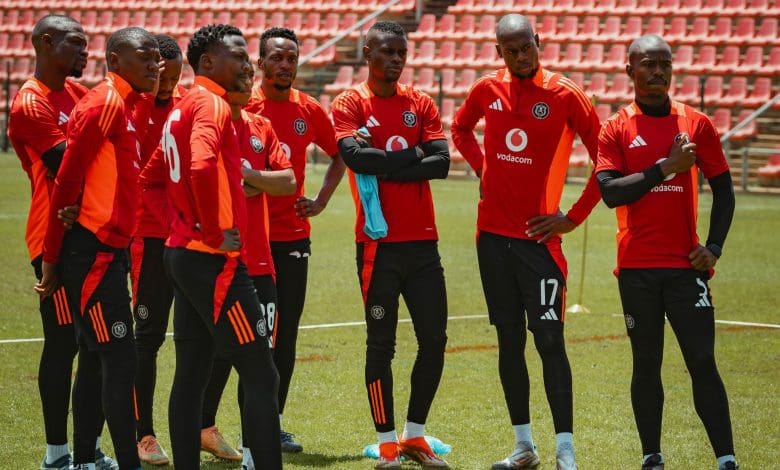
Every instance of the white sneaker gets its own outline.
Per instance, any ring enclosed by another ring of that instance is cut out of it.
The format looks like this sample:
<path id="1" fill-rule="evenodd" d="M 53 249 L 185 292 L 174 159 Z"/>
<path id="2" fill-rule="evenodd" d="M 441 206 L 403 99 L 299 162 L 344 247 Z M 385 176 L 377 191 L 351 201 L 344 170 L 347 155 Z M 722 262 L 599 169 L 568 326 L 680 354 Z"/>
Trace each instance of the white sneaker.
<path id="1" fill-rule="evenodd" d="M 511 455 L 502 461 L 494 463 L 491 468 L 493 470 L 518 470 L 536 468 L 539 464 L 539 458 L 534 445 L 529 442 L 522 441 L 516 443 L 516 447 Z"/>
<path id="2" fill-rule="evenodd" d="M 564 451 L 556 455 L 557 470 L 577 470 L 578 468 L 576 464 L 575 457 L 573 452 Z"/>

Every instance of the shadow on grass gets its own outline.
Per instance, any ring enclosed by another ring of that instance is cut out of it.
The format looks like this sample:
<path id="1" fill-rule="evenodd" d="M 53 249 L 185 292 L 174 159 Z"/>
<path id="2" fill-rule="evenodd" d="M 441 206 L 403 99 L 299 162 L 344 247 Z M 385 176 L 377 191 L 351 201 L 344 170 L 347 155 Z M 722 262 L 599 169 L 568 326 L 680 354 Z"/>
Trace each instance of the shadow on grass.
<path id="1" fill-rule="evenodd" d="M 284 463 L 298 465 L 308 467 L 330 467 L 339 464 L 340 463 L 354 462 L 363 460 L 366 458 L 361 455 L 350 454 L 346 455 L 327 455 L 316 453 L 304 453 L 306 452 L 298 454 L 284 454 Z"/>

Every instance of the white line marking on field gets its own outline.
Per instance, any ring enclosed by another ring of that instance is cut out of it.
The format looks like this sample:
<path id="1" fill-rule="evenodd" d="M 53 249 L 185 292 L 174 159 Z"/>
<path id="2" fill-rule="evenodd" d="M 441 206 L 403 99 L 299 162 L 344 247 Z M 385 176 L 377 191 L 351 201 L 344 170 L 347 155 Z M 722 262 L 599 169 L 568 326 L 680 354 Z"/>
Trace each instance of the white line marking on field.
<path id="1" fill-rule="evenodd" d="M 730 325 L 732 325 L 758 327 L 777 329 L 780 329 L 780 324 L 763 323 L 749 322 L 736 321 L 724 320 L 717 320 L 716 318 L 715 323 Z M 612 314 L 612 316 L 619 317 L 623 317 L 623 314 Z"/>
<path id="2" fill-rule="evenodd" d="M 299 327 L 299 330 L 335 328 L 353 326 L 361 326 L 365 325 L 365 321 L 357 321 L 355 322 L 348 322 L 324 324 L 304 325 Z M 44 338 L 25 338 L 23 339 L 14 339 L 0 340 L 0 344 L 28 343 L 43 342 Z M 487 318 L 487 315 L 465 315 L 463 316 L 454 316 L 448 317 L 448 321 L 455 320 L 475 319 L 482 318 Z M 406 318 L 402 319 L 398 319 L 399 323 L 410 323 L 412 319 Z M 174 333 L 168 332 L 165 336 L 172 336 Z"/>

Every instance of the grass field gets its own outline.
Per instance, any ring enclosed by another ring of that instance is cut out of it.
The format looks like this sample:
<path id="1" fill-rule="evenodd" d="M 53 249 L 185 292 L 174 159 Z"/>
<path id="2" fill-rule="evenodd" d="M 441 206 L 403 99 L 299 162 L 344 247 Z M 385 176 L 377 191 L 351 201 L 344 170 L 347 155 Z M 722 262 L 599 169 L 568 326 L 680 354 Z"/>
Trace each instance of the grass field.
<path id="1" fill-rule="evenodd" d="M 364 326 L 321 328 L 316 325 L 363 320 L 361 302 L 355 270 L 353 234 L 354 210 L 344 183 L 324 214 L 314 220 L 309 290 L 298 347 L 298 362 L 285 415 L 285 429 L 294 433 L 305 448 L 304 454 L 285 456 L 286 468 L 373 469 L 373 462 L 360 456 L 363 446 L 375 440 L 363 382 Z M 426 430 L 454 447 L 448 459 L 455 469 L 485 469 L 512 450 L 513 438 L 497 372 L 495 333 L 487 322 L 473 244 L 477 183 L 468 179 L 433 183 L 449 301 L 448 351 L 443 379 Z M 580 469 L 638 469 L 641 451 L 630 407 L 629 390 L 631 367 L 630 349 L 620 309 L 616 281 L 613 276 L 615 217 L 601 204 L 588 221 L 588 240 L 583 302 L 593 313 L 567 316 L 567 348 L 573 371 L 575 402 L 575 441 Z M 780 329 L 719 324 L 716 344 L 720 370 L 729 393 L 736 450 L 743 470 L 776 468 L 780 459 L 780 402 L 776 396 L 780 378 Z M 778 259 L 780 224 L 780 198 L 739 193 L 735 221 L 715 278 L 711 284 L 718 320 L 779 324 L 780 291 Z M 30 187 L 14 156 L 0 154 L 0 311 L 0 340 L 41 337 L 40 322 L 23 237 Z M 0 344 L 0 468 L 37 468 L 45 449 L 36 378 L 41 342 Z M 674 337 L 668 327 L 663 377 L 666 395 L 663 446 L 668 469 L 700 469 L 716 467 L 707 437 L 693 408 L 688 375 Z M 541 381 L 541 364 L 530 343 L 527 354 L 532 387 L 531 405 L 534 434 L 544 468 L 554 468 L 554 432 Z M 394 362 L 397 426 L 402 429 L 415 344 L 410 324 L 399 326 L 397 354 Z M 173 371 L 173 347 L 167 340 L 160 353 L 155 424 L 162 443 L 170 451 L 166 409 Z M 564 247 L 569 263 L 569 305 L 579 301 L 583 228 L 566 237 Z M 232 377 L 217 420 L 222 431 L 232 442 L 240 431 Z M 706 234 L 710 197 L 701 196 L 701 234 Z M 315 166 L 309 174 L 308 186 L 313 193 L 321 180 L 323 168 Z M 568 208 L 582 188 L 567 185 L 561 207 Z M 236 468 L 203 455 L 203 468 L 221 469 Z M 104 448 L 110 453 L 110 440 L 106 429 Z"/>

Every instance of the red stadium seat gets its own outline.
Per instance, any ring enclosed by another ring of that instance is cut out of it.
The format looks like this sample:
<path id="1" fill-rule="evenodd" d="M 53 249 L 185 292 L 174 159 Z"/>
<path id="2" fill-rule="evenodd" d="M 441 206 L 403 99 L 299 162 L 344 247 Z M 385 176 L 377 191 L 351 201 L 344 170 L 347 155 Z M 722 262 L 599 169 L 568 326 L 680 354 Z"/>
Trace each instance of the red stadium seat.
<path id="1" fill-rule="evenodd" d="M 732 117 L 731 114 L 731 110 L 727 108 L 718 108 L 713 112 L 712 119 L 712 123 L 719 135 L 722 135 L 728 132 L 731 128 L 731 121 Z"/>
<path id="2" fill-rule="evenodd" d="M 678 14 L 680 7 L 680 0 L 661 0 L 657 8 L 653 13 L 667 15 L 673 15 Z"/>
<path id="3" fill-rule="evenodd" d="M 454 41 L 446 41 L 441 44 L 439 50 L 435 54 L 434 59 L 427 64 L 424 65 L 431 65 L 435 67 L 442 67 L 447 66 L 452 64 L 455 59 L 456 47 Z"/>
<path id="4" fill-rule="evenodd" d="M 716 105 L 719 103 L 724 91 L 723 81 L 723 77 L 719 76 L 709 76 L 706 80 L 704 86 L 704 100 L 705 106 L 711 106 Z"/>
<path id="5" fill-rule="evenodd" d="M 444 94 L 445 94 L 455 86 L 456 78 L 456 73 L 455 69 L 448 68 L 440 70 L 441 78 L 441 88 Z M 437 89 L 437 95 L 439 84 L 437 78 L 435 82 Z"/>
<path id="6" fill-rule="evenodd" d="M 448 94 L 451 96 L 464 97 L 473 84 L 477 78 L 477 74 L 475 70 L 471 69 L 465 69 L 460 71 L 461 72 L 454 86 Z"/>
<path id="7" fill-rule="evenodd" d="M 747 41 L 751 44 L 766 46 L 771 44 L 778 45 L 778 16 L 772 17 L 767 16 L 763 18 L 758 29 L 754 37 Z M 780 15 L 780 7 L 778 7 L 775 15 Z"/>
<path id="8" fill-rule="evenodd" d="M 704 39 L 704 44 L 717 44 L 728 43 L 732 35 L 732 22 L 731 18 L 724 17 L 720 17 L 715 20 L 713 28 L 708 37 Z"/>
<path id="9" fill-rule="evenodd" d="M 432 96 L 438 94 L 438 84 L 434 85 L 435 72 L 433 68 L 428 67 L 420 69 L 414 82 L 414 87 L 423 92 Z"/>
<path id="10" fill-rule="evenodd" d="M 240 11 L 235 13 L 233 17 L 232 24 L 241 30 L 245 35 L 249 35 L 249 13 L 246 11 Z"/>
<path id="11" fill-rule="evenodd" d="M 767 164 L 759 168 L 758 171 L 759 181 L 762 186 L 778 186 L 778 182 L 780 181 L 780 149 L 776 148 L 777 152 L 769 157 Z"/>
<path id="12" fill-rule="evenodd" d="M 210 11 L 202 11 L 197 15 L 197 19 L 195 25 L 196 29 L 202 27 L 212 24 L 215 24 L 216 21 L 214 16 L 214 12 Z M 185 32 L 187 31 L 182 31 Z"/>
<path id="13" fill-rule="evenodd" d="M 496 17 L 492 15 L 485 15 L 480 18 L 480 21 L 474 35 L 473 40 L 495 40 Z"/>
<path id="14" fill-rule="evenodd" d="M 440 111 L 441 120 L 444 127 L 449 128 L 451 125 L 455 112 L 455 100 L 450 98 L 443 98 Z"/>
<path id="15" fill-rule="evenodd" d="M 683 16 L 674 16 L 671 20 L 669 24 L 669 28 L 665 35 L 664 34 L 664 39 L 670 44 L 674 44 L 683 40 L 684 40 L 687 35 L 687 18 Z"/>
<path id="16" fill-rule="evenodd" d="M 271 14 L 269 18 L 267 18 L 267 27 L 284 27 L 285 17 L 285 13 L 277 11 Z"/>
<path id="17" fill-rule="evenodd" d="M 476 17 L 470 14 L 466 14 L 461 16 L 460 17 L 457 28 L 452 32 L 450 36 L 454 39 L 462 40 L 465 39 L 472 39 L 476 25 Z"/>
<path id="18" fill-rule="evenodd" d="M 557 17 L 549 15 L 543 17 L 540 25 L 537 31 L 541 41 L 551 41 L 555 39 L 557 32 Z"/>
<path id="19" fill-rule="evenodd" d="M 780 74 L 780 47 L 773 47 L 770 51 L 768 59 L 766 65 L 759 73 L 763 75 L 767 75 Z"/>
<path id="20" fill-rule="evenodd" d="M 761 77 L 755 79 L 752 90 L 746 99 L 742 102 L 743 106 L 751 108 L 758 107 L 769 101 L 772 96 L 771 83 L 771 79 L 767 77 Z"/>
<path id="21" fill-rule="evenodd" d="M 330 115 L 331 107 L 331 96 L 327 94 L 321 94 L 319 97 L 319 102 L 321 106 L 326 113 Z"/>
<path id="22" fill-rule="evenodd" d="M 777 10 L 773 12 L 770 0 L 751 0 L 749 6 L 744 10 L 744 14 L 754 15 L 758 16 L 768 14 L 768 15 L 777 14 Z"/>
<path id="23" fill-rule="evenodd" d="M 560 59 L 560 43 L 547 43 L 542 46 L 541 61 L 542 66 L 549 68 L 554 68 L 558 66 Z"/>
<path id="24" fill-rule="evenodd" d="M 740 50 L 739 46 L 729 45 L 724 48 L 722 54 L 721 58 L 714 66 L 711 70 L 714 73 L 727 75 L 735 72 L 739 68 Z"/>
<path id="25" fill-rule="evenodd" d="M 99 32 L 109 34 L 113 32 L 112 27 L 114 12 L 111 10 L 104 10 L 99 12 L 96 25 L 93 30 L 95 32 Z"/>
<path id="26" fill-rule="evenodd" d="M 675 71 L 685 73 L 693 71 L 693 60 L 694 54 L 692 45 L 681 45 L 676 50 L 674 54 L 673 66 Z"/>
<path id="27" fill-rule="evenodd" d="M 439 20 L 435 22 L 434 29 L 431 33 L 431 38 L 435 40 L 444 40 L 452 38 L 455 32 L 456 20 L 455 16 L 451 14 L 444 14 Z"/>
<path id="28" fill-rule="evenodd" d="M 743 59 L 739 66 L 734 69 L 733 73 L 747 75 L 758 73 L 761 71 L 763 63 L 763 48 L 760 46 L 749 46 L 746 51 Z"/>
<path id="29" fill-rule="evenodd" d="M 418 25 L 417 29 L 409 34 L 409 38 L 417 40 L 426 39 L 433 39 L 434 31 L 436 27 L 436 19 L 435 15 L 431 14 L 423 14 Z"/>
<path id="30" fill-rule="evenodd" d="M 589 42 L 597 40 L 600 32 L 600 18 L 597 16 L 586 16 L 583 20 L 582 26 L 579 31 L 576 40 L 583 42 Z"/>
<path id="31" fill-rule="evenodd" d="M 694 44 L 700 44 L 707 40 L 709 33 L 709 18 L 698 16 L 694 18 L 690 31 L 687 36 L 683 37 L 680 41 L 685 43 Z"/>
<path id="32" fill-rule="evenodd" d="M 104 58 L 105 54 L 106 36 L 101 34 L 90 36 L 88 45 L 89 57 L 93 59 L 100 58 Z"/>
<path id="33" fill-rule="evenodd" d="M 724 7 L 719 14 L 723 15 L 738 16 L 744 14 L 747 7 L 747 0 L 726 0 Z"/>
<path id="34" fill-rule="evenodd" d="M 575 13 L 582 14 L 593 14 L 597 7 L 597 0 L 575 0 L 574 4 L 571 11 Z"/>
<path id="35" fill-rule="evenodd" d="M 368 77 L 368 70 L 367 66 L 362 66 L 358 68 L 356 75 L 355 73 L 352 78 L 352 86 L 362 83 L 366 81 Z"/>
<path id="36" fill-rule="evenodd" d="M 596 67 L 596 70 L 603 71 L 612 71 L 616 72 L 625 70 L 625 66 L 627 63 L 627 46 L 624 44 L 613 44 L 610 48 L 608 52 L 604 63 Z"/>
<path id="37" fill-rule="evenodd" d="M 247 49 L 250 59 L 254 62 L 255 58 L 259 57 L 260 44 L 260 40 L 259 36 L 255 36 L 247 39 Z M 303 45 L 300 50 L 301 58 L 303 55 Z"/>
<path id="38" fill-rule="evenodd" d="M 553 39 L 557 42 L 566 42 L 574 40 L 578 35 L 578 25 L 579 17 L 577 16 L 571 15 L 564 17 L 561 25 L 558 29 Z"/>
<path id="39" fill-rule="evenodd" d="M 145 25 L 145 29 L 152 31 L 162 31 L 163 12 L 160 10 L 153 10 L 147 16 Z M 84 29 L 88 29 L 86 25 Z"/>
<path id="40" fill-rule="evenodd" d="M 338 71 L 335 79 L 333 83 L 327 84 L 324 87 L 324 91 L 328 93 L 335 94 L 339 93 L 347 89 L 351 86 L 354 72 L 354 68 L 350 66 L 341 66 Z"/>
<path id="41" fill-rule="evenodd" d="M 604 44 L 593 43 L 588 46 L 584 57 L 580 64 L 574 66 L 573 68 L 577 70 L 587 70 L 598 69 L 604 65 Z"/>
<path id="42" fill-rule="evenodd" d="M 729 83 L 729 88 L 726 94 L 720 98 L 719 103 L 721 106 L 734 107 L 742 103 L 747 96 L 747 77 L 733 77 Z"/>
<path id="43" fill-rule="evenodd" d="M 685 75 L 682 80 L 681 86 L 677 88 L 673 98 L 678 101 L 691 105 L 698 106 L 700 101 L 700 86 L 698 77 L 694 75 Z"/>
<path id="44" fill-rule="evenodd" d="M 130 26 L 130 11 L 126 10 L 119 10 L 114 17 L 112 26 L 113 30 L 118 30 Z M 131 26 L 136 26 L 135 24 Z"/>
<path id="45" fill-rule="evenodd" d="M 758 133 L 757 127 L 755 118 L 744 127 L 731 136 L 731 140 L 739 141 L 744 140 L 748 138 L 756 137 Z M 745 120 L 753 111 L 751 110 L 742 110 L 738 116 L 735 122 L 735 126 Z"/>
<path id="46" fill-rule="evenodd" d="M 554 0 L 535 0 L 532 9 L 529 13 L 540 14 L 548 14 L 555 13 L 556 15 L 560 13 L 557 8 Z"/>
<path id="47" fill-rule="evenodd" d="M 579 87 L 584 90 L 584 73 L 582 72 L 578 72 L 574 71 L 576 72 L 570 72 L 566 74 L 565 74 L 568 79 L 573 82 Z"/>
<path id="48" fill-rule="evenodd" d="M 22 57 L 16 59 L 13 63 L 11 70 L 10 80 L 20 82 L 28 78 L 32 73 L 32 67 L 34 67 L 34 61 L 27 57 Z"/>
<path id="49" fill-rule="evenodd" d="M 598 104 L 595 109 L 601 123 L 605 121 L 613 114 L 612 111 L 611 105 L 607 104 Z"/>
<path id="50" fill-rule="evenodd" d="M 324 21 L 321 25 L 319 31 L 315 33 L 315 36 L 319 38 L 329 38 L 333 37 L 337 35 L 339 31 L 339 25 L 340 17 L 338 13 L 328 13 L 325 17 Z"/>
<path id="51" fill-rule="evenodd" d="M 611 103 L 613 102 L 622 103 L 628 101 L 632 98 L 632 85 L 629 78 L 626 74 L 617 74 L 612 76 L 612 84 L 602 98 L 603 101 Z"/>
<path id="52" fill-rule="evenodd" d="M 335 45 L 330 45 L 318 54 L 311 59 L 309 63 L 314 66 L 321 66 L 332 63 L 335 59 L 336 51 Z M 314 42 L 312 50 L 318 45 Z M 316 41 L 315 39 L 311 38 L 306 40 L 312 41 Z"/>
<path id="53" fill-rule="evenodd" d="M 178 29 L 180 20 L 179 11 L 177 10 L 168 10 L 163 17 L 162 22 L 161 29 L 169 34 L 178 34 Z M 194 26 L 194 17 L 193 19 L 193 23 L 190 27 Z"/>
<path id="54" fill-rule="evenodd" d="M 129 21 L 129 25 L 133 26 L 137 26 L 147 28 L 147 12 L 144 10 L 134 10 L 131 14 Z"/>
<path id="55" fill-rule="evenodd" d="M 592 14 L 596 14 L 602 16 L 615 13 L 615 6 L 618 0 L 596 0 L 595 6 L 591 7 L 590 12 Z"/>
<path id="56" fill-rule="evenodd" d="M 606 92 L 606 74 L 598 72 L 591 74 L 589 83 L 585 89 L 585 93 L 589 98 L 594 96 L 600 101 Z"/>
<path id="57" fill-rule="evenodd" d="M 716 46 L 701 46 L 698 51 L 698 56 L 693 64 L 688 67 L 689 71 L 697 73 L 701 73 L 710 70 L 714 68 L 717 60 L 716 55 Z"/>
<path id="58" fill-rule="evenodd" d="M 569 167 L 581 168 L 587 166 L 589 158 L 589 155 L 586 147 L 582 143 L 578 143 L 573 146 L 569 159 Z"/>
<path id="59" fill-rule="evenodd" d="M 622 34 L 619 38 L 624 42 L 628 42 L 632 41 L 638 37 L 642 35 L 642 17 L 631 16 L 626 19 L 625 26 Z"/>
<path id="60" fill-rule="evenodd" d="M 302 13 L 298 12 L 293 12 L 285 15 L 284 27 L 285 27 L 294 31 L 301 31 L 303 28 L 303 17 Z"/>
<path id="61" fill-rule="evenodd" d="M 652 34 L 657 35 L 663 37 L 665 36 L 665 18 L 656 16 L 649 19 L 644 34 Z"/>
<path id="62" fill-rule="evenodd" d="M 23 56 L 30 55 L 31 51 L 27 41 L 23 33 L 15 33 L 10 36 L 8 44 L 8 51 L 12 56 L 16 56 L 18 57 Z"/>
<path id="63" fill-rule="evenodd" d="M 560 62 L 558 62 L 558 67 L 565 70 L 572 69 L 576 70 L 582 63 L 582 44 L 574 42 L 570 42 L 568 46 L 566 46 L 566 50 Z"/>
<path id="64" fill-rule="evenodd" d="M 533 11 L 534 1 L 532 0 L 495 0 L 495 4 L 490 10 L 493 14 L 501 16 L 510 13 L 520 13 L 526 15 Z"/>
<path id="65" fill-rule="evenodd" d="M 458 0 L 456 4 L 449 7 L 448 10 L 451 13 L 463 13 L 482 14 L 486 13 L 486 8 L 492 4 L 492 0 Z"/>
<path id="66" fill-rule="evenodd" d="M 734 33 L 728 41 L 729 44 L 746 44 L 751 43 L 755 34 L 756 26 L 753 18 L 743 17 L 738 19 Z"/>
<path id="67" fill-rule="evenodd" d="M 98 15 L 97 11 L 91 10 L 83 12 L 81 19 L 81 24 L 85 31 L 91 32 L 95 27 L 97 23 L 97 15 Z M 6 17 L 6 21 L 9 21 Z"/>
<path id="68" fill-rule="evenodd" d="M 634 14 L 637 9 L 637 0 L 617 0 L 614 9 L 613 14 L 619 14 L 623 15 Z"/>
<path id="69" fill-rule="evenodd" d="M 407 58 L 407 62 L 412 66 L 418 66 L 431 64 L 435 59 L 435 50 L 436 44 L 432 41 L 428 40 L 417 44 L 413 60 L 410 62 Z"/>
<path id="70" fill-rule="evenodd" d="M 574 5 L 574 0 L 556 0 L 553 2 L 556 9 L 555 11 L 559 13 L 573 13 Z"/>
<path id="71" fill-rule="evenodd" d="M 659 4 L 658 0 L 642 0 L 641 2 L 637 2 L 637 6 L 634 12 L 640 14 L 645 15 L 655 13 L 657 13 L 659 8 Z"/>
<path id="72" fill-rule="evenodd" d="M 473 68 L 477 59 L 476 56 L 477 51 L 476 48 L 476 44 L 472 41 L 463 41 L 460 45 L 452 64 L 457 67 L 468 67 Z"/>
<path id="73" fill-rule="evenodd" d="M 703 3 L 700 9 L 699 8 L 698 14 L 708 16 L 717 16 L 723 10 L 724 6 L 724 0 L 703 0 Z"/>
<path id="74" fill-rule="evenodd" d="M 701 10 L 702 4 L 702 0 L 682 0 L 679 9 L 676 13 L 685 16 L 690 16 L 698 14 Z"/>
<path id="75" fill-rule="evenodd" d="M 605 19 L 604 25 L 598 39 L 604 42 L 623 42 L 621 36 L 621 29 L 622 25 L 621 18 L 616 16 L 610 16 Z"/>
<path id="76" fill-rule="evenodd" d="M 232 12 L 223 10 L 218 12 L 215 20 L 213 21 L 217 24 L 228 24 L 236 26 L 231 13 Z"/>
<path id="77" fill-rule="evenodd" d="M 474 65 L 478 68 L 492 68 L 500 66 L 501 60 L 498 56 L 494 42 L 484 42 L 481 46 Z"/>

